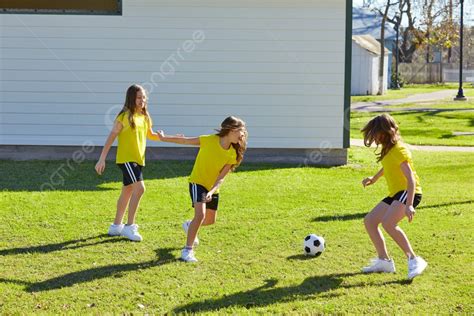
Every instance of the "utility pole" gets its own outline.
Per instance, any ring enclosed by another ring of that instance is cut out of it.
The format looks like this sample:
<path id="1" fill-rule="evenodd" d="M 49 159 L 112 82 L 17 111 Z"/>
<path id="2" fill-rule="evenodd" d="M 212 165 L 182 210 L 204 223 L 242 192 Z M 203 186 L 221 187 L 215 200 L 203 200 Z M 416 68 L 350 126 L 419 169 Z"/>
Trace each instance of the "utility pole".
<path id="1" fill-rule="evenodd" d="M 463 82 L 462 78 L 463 64 L 463 25 L 464 5 L 464 0 L 460 0 L 460 4 L 461 10 L 460 15 L 461 13 L 460 20 L 460 56 L 459 77 L 459 86 L 458 93 L 454 100 L 459 101 L 463 101 L 467 100 L 463 93 Z"/>
<path id="2" fill-rule="evenodd" d="M 451 26 L 453 22 L 453 0 L 449 0 L 449 25 Z M 451 45 L 448 49 L 448 63 L 451 63 L 452 51 Z"/>

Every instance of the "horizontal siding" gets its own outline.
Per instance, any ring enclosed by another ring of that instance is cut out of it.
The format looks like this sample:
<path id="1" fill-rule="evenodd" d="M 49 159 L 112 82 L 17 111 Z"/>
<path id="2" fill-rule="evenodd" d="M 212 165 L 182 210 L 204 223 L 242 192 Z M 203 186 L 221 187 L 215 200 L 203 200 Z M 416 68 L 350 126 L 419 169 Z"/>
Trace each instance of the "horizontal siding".
<path id="1" fill-rule="evenodd" d="M 265 104 L 261 104 L 257 107 L 253 104 L 238 103 L 222 105 L 217 102 L 214 104 L 207 104 L 187 103 L 189 104 L 165 103 L 161 102 L 158 104 L 153 104 L 149 105 L 149 111 L 151 115 L 173 115 L 177 116 L 186 115 L 199 115 L 203 116 L 222 115 L 226 115 L 231 112 L 251 117 L 252 115 L 259 116 L 274 115 L 286 116 L 290 115 L 311 117 L 331 115 L 339 115 L 343 109 L 336 107 L 336 105 L 323 106 L 307 105 L 295 105 L 289 106 L 285 105 Z M 15 114 L 22 115 L 30 113 L 33 114 L 64 114 L 71 115 L 75 114 L 96 115 L 102 116 L 108 113 L 115 115 L 121 109 L 122 105 L 115 103 L 94 103 L 95 111 L 90 111 L 89 103 L 82 103 L 75 101 L 66 103 L 62 102 L 52 102 L 48 103 L 30 102 L 26 103 L 18 102 L 4 102 L 3 114 Z"/>
<path id="2" fill-rule="evenodd" d="M 278 126 L 281 128 L 316 128 L 330 128 L 339 123 L 340 119 L 340 115 L 328 115 L 316 117 L 296 116 L 280 116 L 267 114 L 266 116 L 261 116 L 249 117 L 246 123 L 249 125 L 249 130 L 256 126 L 264 128 Z M 211 129 L 215 128 L 215 124 L 219 124 L 223 115 L 203 115 L 199 116 L 195 115 L 162 115 L 152 117 L 155 126 L 161 129 L 165 128 L 184 127 L 206 127 Z M 52 126 L 70 126 L 69 121 L 61 121 L 65 118 L 63 114 L 32 114 L 28 115 L 8 114 L 3 114 L 3 119 L 4 125 L 10 130 L 19 125 Z M 102 115 L 93 115 L 75 114 L 75 118 L 82 123 L 75 126 L 84 126 L 94 128 L 94 130 L 103 133 L 104 124 L 110 123 L 114 119 L 115 115 L 108 116 Z M 208 121 L 207 126 L 202 123 L 198 118 L 204 118 Z M 209 124 L 213 121 L 214 125 Z"/>
<path id="3" fill-rule="evenodd" d="M 218 83 L 237 84 L 241 85 L 248 84 L 274 84 L 297 85 L 302 84 L 306 85 L 331 84 L 335 84 L 340 85 L 344 75 L 332 73 L 326 74 L 295 73 L 260 73 L 219 73 L 218 77 L 215 72 L 213 73 L 208 71 L 195 73 L 177 70 L 173 76 L 167 76 L 163 79 L 158 75 L 149 74 L 144 80 L 142 72 L 115 72 L 112 78 L 108 72 L 91 71 L 80 73 L 72 73 L 66 70 L 58 71 L 40 71 L 18 70 L 3 70 L 0 74 L 0 85 L 5 85 L 9 83 L 14 85 L 18 85 L 17 81 L 30 85 L 46 83 L 67 83 L 71 82 L 82 85 L 81 81 L 89 83 L 92 90 L 97 84 L 110 85 L 117 83 L 126 83 L 120 87 L 125 87 L 131 82 L 149 82 L 158 85 L 165 83 Z"/>
<path id="4" fill-rule="evenodd" d="M 225 72 L 193 72 L 177 70 L 174 75 L 161 77 L 157 74 L 148 72 L 145 77 L 143 72 L 127 71 L 129 72 L 113 72 L 113 76 L 108 72 L 100 71 L 72 72 L 66 70 L 50 71 L 10 70 L 4 70 L 0 72 L 0 85 L 4 85 L 10 82 L 17 85 L 19 81 L 29 84 L 33 81 L 37 83 L 51 82 L 57 86 L 57 83 L 65 83 L 72 82 L 82 85 L 86 82 L 86 86 L 92 91 L 96 84 L 125 83 L 120 86 L 125 89 L 132 82 L 152 83 L 156 88 L 165 83 L 224 83 L 240 85 L 251 84 L 276 84 L 297 85 L 301 84 L 305 85 L 334 84 L 340 85 L 343 78 L 343 74 L 280 73 L 255 73 L 235 72 L 231 73 Z M 341 91 L 336 91 L 339 95 Z"/>
<path id="5" fill-rule="evenodd" d="M 179 84 L 161 83 L 156 89 L 157 94 L 199 94 L 213 92 L 211 93 L 220 95 L 225 94 L 266 95 L 272 94 L 277 95 L 288 95 L 309 96 L 334 95 L 334 90 L 338 91 L 344 86 L 333 84 L 317 84 L 319 85 L 307 84 L 292 85 L 284 84 L 239 84 L 238 86 L 234 84 L 223 84 L 217 83 L 183 83 Z M 74 82 L 61 83 L 62 89 L 61 93 L 78 93 L 82 94 L 87 93 L 106 95 L 110 94 L 114 97 L 118 94 L 123 93 L 124 87 L 121 85 L 99 84 L 87 86 Z M 1 84 L 7 100 L 9 93 L 21 92 L 26 93 L 52 93 L 48 90 L 53 86 L 50 82 L 42 83 L 25 84 L 19 85 L 14 82 L 5 82 Z"/>
<path id="6" fill-rule="evenodd" d="M 85 138 L 103 135 L 103 125 L 89 125 L 86 127 L 78 125 L 70 125 L 65 122 L 54 124 L 45 125 L 33 124 L 24 124 L 4 125 L 5 130 L 4 133 L 5 136 L 16 135 L 31 135 L 33 130 L 36 136 L 53 136 L 58 134 L 58 130 L 62 130 L 61 135 L 66 136 L 84 136 Z M 254 126 L 249 129 L 249 134 L 257 135 L 261 138 L 276 138 L 287 137 L 290 131 L 292 137 L 304 138 L 308 137 L 308 133 L 315 136 L 322 135 L 329 129 L 334 133 L 338 132 L 339 128 L 320 126 L 311 127 L 287 126 L 282 126 L 285 128 L 275 129 L 272 125 L 267 127 L 260 126 L 258 127 Z M 215 125 L 207 123 L 206 125 L 192 126 L 196 124 L 186 124 L 187 133 L 191 136 L 196 136 L 203 132 L 208 133 L 213 133 Z M 180 131 L 178 126 L 174 125 L 168 129 L 172 133 L 176 133 Z M 220 119 L 209 118 L 208 122 L 212 121 L 219 123 Z"/>
<path id="7" fill-rule="evenodd" d="M 186 94 L 182 93 L 168 94 L 164 93 L 160 94 L 158 103 L 165 104 L 188 105 L 192 104 L 199 105 L 250 105 L 257 108 L 261 105 L 270 106 L 265 109 L 271 110 L 271 106 L 286 106 L 290 107 L 294 105 L 317 106 L 326 104 L 319 102 L 324 97 L 314 96 L 286 95 L 277 95 L 273 94 L 267 95 L 258 94 L 254 95 L 228 94 L 220 94 L 213 91 L 211 92 L 202 92 L 202 94 Z M 123 104 L 124 96 L 111 93 L 85 93 L 41 92 L 24 92 L 20 93 L 16 92 L 4 92 L 2 95 L 3 102 L 13 102 L 31 103 L 34 107 L 33 103 L 39 100 L 50 99 L 50 103 L 66 104 L 68 102 L 81 102 L 87 107 L 91 113 L 96 113 L 95 108 L 95 104 L 103 103 Z M 329 90 L 326 100 L 330 101 L 334 100 L 337 107 L 337 101 L 342 102 L 342 96 L 331 95 Z"/>
<path id="8" fill-rule="evenodd" d="M 200 72 L 204 71 L 230 73 L 234 72 L 241 73 L 251 73 L 257 70 L 261 73 L 292 73 L 298 68 L 309 73 L 343 73 L 344 69 L 344 64 L 337 62 L 327 62 L 321 61 L 317 62 L 300 64 L 287 62 L 285 63 L 275 62 L 271 63 L 251 62 L 232 62 L 228 61 L 216 62 L 204 62 L 182 61 L 177 64 L 164 69 L 166 73 L 170 72 L 179 67 L 182 72 Z M 148 74 L 154 71 L 160 71 L 160 67 L 161 63 L 156 62 L 132 61 L 125 63 L 118 61 L 86 61 L 65 61 L 61 62 L 44 60 L 40 61 L 34 60 L 11 60 L 2 63 L 3 70 L 14 70 L 43 71 L 47 70 L 54 71 L 64 71 L 82 73 L 82 72 L 101 71 L 114 73 L 119 72 L 142 72 Z"/>
<path id="9" fill-rule="evenodd" d="M 50 60 L 59 63 L 58 58 L 62 61 L 66 62 L 71 61 L 111 61 L 132 62 L 136 61 L 153 62 L 166 60 L 175 51 L 169 50 L 123 50 L 118 54 L 110 54 L 107 50 L 89 49 L 73 50 L 75 49 L 55 49 L 53 54 L 46 48 L 36 48 L 28 50 L 23 50 L 4 48 L 2 50 L 2 64 L 7 65 L 16 60 L 34 60 L 38 62 L 45 60 Z M 248 52 L 242 51 L 203 51 L 200 49 L 195 51 L 186 57 L 186 61 L 199 62 L 238 62 L 243 63 L 247 62 L 260 63 L 317 63 L 323 60 L 333 63 L 340 62 L 344 56 L 344 52 L 334 50 L 329 52 L 327 47 L 320 47 L 320 51 L 292 53 L 273 51 L 252 51 Z M 98 56 L 97 54 L 108 54 Z"/>
<path id="10" fill-rule="evenodd" d="M 333 145 L 339 143 L 339 139 L 343 136 L 341 131 L 341 135 L 337 135 L 333 137 L 321 137 L 317 136 L 296 138 L 294 137 L 264 137 L 252 136 L 250 148 L 330 148 L 340 148 Z M 51 135 L 44 136 L 42 135 L 27 135 L 29 136 L 17 135 L 14 139 L 8 135 L 2 135 L 1 140 L 3 145 L 31 145 L 31 143 L 45 145 L 60 145 L 67 146 L 73 144 L 80 146 L 84 144 L 96 146 L 102 146 L 104 142 L 103 136 L 89 136 Z M 146 146 L 153 147 L 177 147 L 176 145 L 172 144 L 148 141 Z M 205 134 L 206 132 L 201 131 L 200 134 Z"/>
<path id="11" fill-rule="evenodd" d="M 124 1 L 123 16 L 0 15 L 0 144 L 79 145 L 88 140 L 100 145 L 105 141 L 111 122 L 123 103 L 126 88 L 132 83 L 141 83 L 150 91 L 149 108 L 156 126 L 168 132 L 195 135 L 213 132 L 223 118 L 231 114 L 238 115 L 247 121 L 250 135 L 249 146 L 267 148 L 305 148 L 320 147 L 322 142 L 329 142 L 332 148 L 342 148 L 345 41 L 345 0 L 325 1 L 291 0 L 235 1 L 224 0 L 182 1 Z M 191 52 L 186 52 L 182 43 L 191 40 L 195 31 L 202 31 L 206 38 Z M 152 146 L 165 145 L 151 142 Z"/>
<path id="12" fill-rule="evenodd" d="M 339 19 L 324 18 L 314 19 L 265 19 L 261 18 L 249 19 L 244 17 L 245 23 L 242 23 L 242 19 L 231 17 L 224 18 L 222 17 L 190 18 L 178 16 L 176 17 L 162 17 L 158 20 L 160 25 L 159 30 L 192 30 L 201 29 L 205 31 L 224 30 L 251 30 L 255 31 L 268 30 L 276 31 L 287 30 L 298 31 L 327 29 L 328 30 L 335 30 L 341 28 L 341 23 Z M 139 17 L 133 18 L 125 16 L 124 18 L 103 16 L 101 20 L 94 17 L 81 16 L 80 19 L 73 17 L 66 19 L 60 16 L 53 19 L 48 19 L 41 16 L 30 16 L 26 19 L 24 15 L 20 16 L 6 15 L 2 15 L 2 26 L 8 28 L 20 28 L 25 27 L 35 34 L 37 28 L 65 29 L 69 28 L 80 29 L 100 29 L 108 32 L 113 31 L 136 30 L 140 34 L 150 30 L 149 25 L 156 23 L 156 19 Z"/>
<path id="13" fill-rule="evenodd" d="M 119 50 L 159 50 L 168 51 L 173 54 L 175 51 L 160 47 L 174 47 L 176 52 L 182 45 L 184 41 L 188 40 L 193 35 L 190 31 L 188 39 L 184 38 L 180 39 L 159 39 L 155 42 L 148 39 L 134 38 L 122 40 L 112 39 L 80 39 L 82 40 L 62 38 L 58 39 L 52 38 L 43 38 L 40 40 L 26 40 L 22 38 L 11 38 L 2 40 L 2 47 L 13 49 L 28 49 L 40 47 L 44 47 L 49 50 L 62 49 L 81 49 L 84 47 L 93 47 L 98 50 L 114 51 Z M 207 38 L 200 46 L 199 50 L 204 51 L 252 51 L 254 50 L 262 52 L 270 51 L 291 52 L 295 51 L 312 52 L 316 52 L 321 51 L 325 52 L 340 51 L 344 49 L 344 42 L 338 41 L 333 38 L 322 47 L 320 42 L 314 41 L 299 41 L 281 40 L 273 38 L 269 34 L 267 40 L 236 40 L 228 41 L 221 39 L 217 39 Z"/>
<path id="14" fill-rule="evenodd" d="M 24 44 L 24 40 L 28 40 L 37 41 L 39 36 L 42 39 L 65 39 L 69 40 L 86 39 L 109 40 L 118 39 L 130 41 L 131 40 L 137 40 L 137 30 L 124 28 L 118 32 L 110 34 L 99 32 L 93 28 L 67 28 L 47 27 L 35 28 L 33 32 L 24 27 L 7 27 L 2 28 L 3 33 L 4 32 L 9 34 L 3 37 L 11 46 Z M 339 25 L 336 29 L 332 30 L 321 29 L 312 31 L 300 30 L 295 34 L 295 30 L 280 30 L 277 34 L 270 30 L 254 30 L 218 29 L 212 30 L 211 37 L 206 38 L 209 40 L 227 40 L 230 36 L 233 40 L 266 41 L 270 41 L 273 39 L 272 34 L 282 41 L 313 41 L 314 38 L 319 38 L 333 42 L 335 36 L 338 36 L 343 27 Z M 140 36 L 140 40 L 187 40 L 189 37 L 189 29 L 170 29 L 159 29 L 152 33 L 145 33 Z M 19 41 L 12 41 L 15 39 L 22 39 Z M 57 42 L 58 46 L 62 43 Z"/>

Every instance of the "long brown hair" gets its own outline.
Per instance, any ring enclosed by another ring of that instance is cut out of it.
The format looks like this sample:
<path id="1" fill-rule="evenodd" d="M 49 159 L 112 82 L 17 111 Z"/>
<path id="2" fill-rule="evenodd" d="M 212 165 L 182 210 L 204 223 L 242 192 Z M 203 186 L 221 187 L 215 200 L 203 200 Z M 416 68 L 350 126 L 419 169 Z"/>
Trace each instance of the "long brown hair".
<path id="1" fill-rule="evenodd" d="M 135 124 L 133 116 L 136 112 L 136 99 L 138 91 L 141 91 L 145 99 L 145 106 L 140 110 L 140 114 L 144 114 L 150 126 L 151 124 L 151 119 L 147 107 L 147 98 L 146 91 L 141 85 L 133 84 L 127 89 L 125 102 L 123 107 L 117 116 L 117 117 L 124 113 L 128 112 L 128 119 L 131 127 L 135 130 Z"/>
<path id="2" fill-rule="evenodd" d="M 217 136 L 222 137 L 227 136 L 232 130 L 243 129 L 244 135 L 240 141 L 236 144 L 232 143 L 232 145 L 236 151 L 237 157 L 236 156 L 237 164 L 232 167 L 232 170 L 235 170 L 236 167 L 240 165 L 244 157 L 244 154 L 247 148 L 247 140 L 248 134 L 245 123 L 242 119 L 232 116 L 228 116 L 221 124 L 221 128 L 216 131 L 218 131 Z"/>
<path id="3" fill-rule="evenodd" d="M 370 120 L 361 130 L 364 136 L 364 146 L 370 147 L 374 143 L 376 139 L 382 146 L 380 153 L 377 153 L 377 162 L 380 162 L 392 148 L 401 138 L 399 131 L 399 127 L 393 118 L 388 114 L 384 113 Z M 378 149 L 378 143 L 377 146 Z"/>

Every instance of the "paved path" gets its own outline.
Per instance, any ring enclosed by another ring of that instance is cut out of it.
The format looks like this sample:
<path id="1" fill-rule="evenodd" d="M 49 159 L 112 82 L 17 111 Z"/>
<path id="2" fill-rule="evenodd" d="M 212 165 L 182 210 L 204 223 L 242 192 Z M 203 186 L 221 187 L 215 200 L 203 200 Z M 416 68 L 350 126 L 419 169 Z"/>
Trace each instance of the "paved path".
<path id="1" fill-rule="evenodd" d="M 473 152 L 474 154 L 474 147 L 451 146 L 418 146 L 406 144 L 408 145 L 410 149 L 415 150 L 425 151 L 448 152 Z M 350 143 L 351 146 L 361 147 L 365 146 L 362 139 L 352 139 L 351 138 Z M 372 147 L 375 147 L 374 143 Z"/>
<path id="2" fill-rule="evenodd" d="M 408 107 L 402 109 L 400 108 L 390 109 L 389 106 L 411 103 L 427 103 L 442 100 L 448 98 L 454 98 L 458 91 L 454 89 L 452 90 L 443 90 L 430 93 L 416 94 L 407 97 L 407 98 L 391 100 L 384 100 L 372 102 L 359 102 L 351 104 L 351 110 L 356 111 L 372 112 L 389 111 L 401 111 L 399 110 L 408 111 L 443 111 L 447 110 L 451 111 L 453 110 L 474 111 L 472 108 L 446 109 L 437 109 L 432 107 L 420 108 L 421 107 L 413 108 Z M 407 144 L 412 150 L 431 151 L 460 152 L 474 152 L 474 147 L 452 146 L 417 146 Z M 351 146 L 364 146 L 363 139 L 351 139 L 350 142 Z M 472 133 L 462 133 L 462 135 L 472 135 Z M 460 106 L 462 107 L 462 102 L 460 102 Z"/>
<path id="3" fill-rule="evenodd" d="M 389 106 L 398 105 L 409 103 L 427 103 L 442 100 L 448 98 L 453 98 L 457 95 L 457 90 L 453 89 L 454 90 L 442 90 L 430 93 L 415 94 L 402 99 L 388 100 L 383 100 L 371 102 L 357 102 L 351 104 L 351 109 L 354 111 L 377 112 L 382 111 L 389 111 L 391 110 L 385 107 Z M 424 110 L 420 108 L 416 108 L 416 110 Z M 426 108 L 427 111 L 430 108 Z M 459 104 L 462 106 L 462 103 Z"/>

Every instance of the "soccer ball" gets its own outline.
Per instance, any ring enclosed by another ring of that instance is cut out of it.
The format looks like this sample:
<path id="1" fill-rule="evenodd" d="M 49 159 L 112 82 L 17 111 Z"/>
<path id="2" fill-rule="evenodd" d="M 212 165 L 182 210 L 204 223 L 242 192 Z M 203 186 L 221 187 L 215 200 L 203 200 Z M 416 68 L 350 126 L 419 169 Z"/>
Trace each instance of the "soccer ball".
<path id="1" fill-rule="evenodd" d="M 323 237 L 315 235 L 316 234 L 311 234 L 307 236 L 306 236 L 304 240 L 304 253 L 307 255 L 319 257 L 325 249 L 325 241 Z"/>

